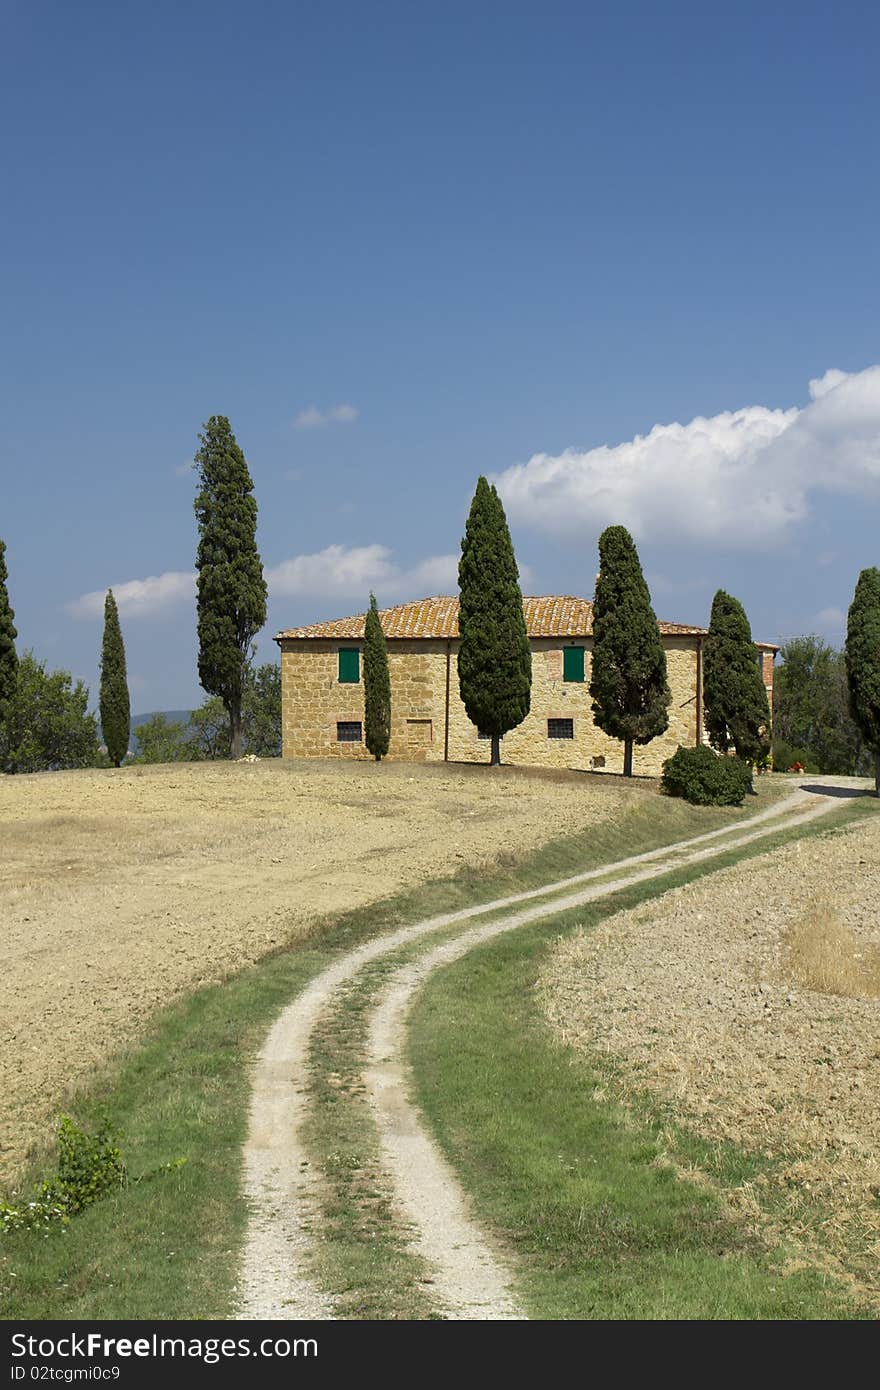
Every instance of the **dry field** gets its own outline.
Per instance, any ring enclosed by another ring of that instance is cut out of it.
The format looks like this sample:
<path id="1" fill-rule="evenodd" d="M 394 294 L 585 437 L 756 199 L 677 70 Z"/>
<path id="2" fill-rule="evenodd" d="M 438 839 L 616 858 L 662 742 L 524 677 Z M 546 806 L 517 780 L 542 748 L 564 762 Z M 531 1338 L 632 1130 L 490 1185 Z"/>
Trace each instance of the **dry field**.
<path id="1" fill-rule="evenodd" d="M 608 1053 L 626 1090 L 657 1097 L 706 1140 L 728 1140 L 777 1161 L 762 1180 L 771 1186 L 764 1195 L 749 1183 L 729 1194 L 734 1207 L 758 1222 L 774 1211 L 767 1235 L 793 1239 L 854 1280 L 857 1288 L 880 1300 L 880 820 L 867 825 L 793 844 L 664 895 L 661 899 L 608 919 L 597 931 L 560 940 L 542 980 L 542 999 L 556 1034 L 577 1048 Z"/>
<path id="2" fill-rule="evenodd" d="M 0 777 L 0 1075 L 0 1192 L 11 1183 L 30 1145 L 46 1137 L 66 1093 L 120 1046 L 134 1040 L 153 1012 L 177 996 L 224 977 L 272 950 L 301 938 L 318 918 L 364 905 L 466 865 L 487 865 L 515 847 L 517 854 L 615 815 L 646 792 L 589 782 L 576 774 L 528 774 L 512 769 L 265 761 L 257 764 L 178 765 Z"/>

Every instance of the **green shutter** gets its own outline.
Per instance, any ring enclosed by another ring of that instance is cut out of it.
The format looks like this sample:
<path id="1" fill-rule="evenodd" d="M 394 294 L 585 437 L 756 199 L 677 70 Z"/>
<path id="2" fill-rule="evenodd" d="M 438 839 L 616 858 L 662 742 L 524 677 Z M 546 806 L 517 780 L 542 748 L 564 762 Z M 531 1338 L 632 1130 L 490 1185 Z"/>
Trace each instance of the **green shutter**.
<path id="1" fill-rule="evenodd" d="M 584 682 L 584 647 L 568 647 L 563 649 L 564 653 L 563 668 L 563 680 L 567 681 Z"/>
<path id="2" fill-rule="evenodd" d="M 350 683 L 357 683 L 360 679 L 360 651 L 356 649 L 339 649 L 338 658 L 339 656 L 338 676 L 339 682 Z"/>

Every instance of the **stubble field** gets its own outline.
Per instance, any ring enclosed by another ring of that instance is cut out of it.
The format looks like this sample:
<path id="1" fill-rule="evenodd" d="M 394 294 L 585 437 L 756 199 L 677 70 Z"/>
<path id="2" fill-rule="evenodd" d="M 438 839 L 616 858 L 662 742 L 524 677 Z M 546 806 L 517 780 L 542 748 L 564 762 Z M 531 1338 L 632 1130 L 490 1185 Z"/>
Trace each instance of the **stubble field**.
<path id="1" fill-rule="evenodd" d="M 178 996 L 220 979 L 307 934 L 317 920 L 383 899 L 467 865 L 483 867 L 622 813 L 651 790 L 613 786 L 575 774 L 527 774 L 511 768 L 315 763 L 270 761 L 261 763 L 149 766 L 0 778 L 0 921 L 0 1071 L 4 1079 L 0 1109 L 0 1191 L 11 1186 L 30 1148 L 49 1137 L 66 1096 L 105 1059 L 138 1037 L 154 1011 Z"/>

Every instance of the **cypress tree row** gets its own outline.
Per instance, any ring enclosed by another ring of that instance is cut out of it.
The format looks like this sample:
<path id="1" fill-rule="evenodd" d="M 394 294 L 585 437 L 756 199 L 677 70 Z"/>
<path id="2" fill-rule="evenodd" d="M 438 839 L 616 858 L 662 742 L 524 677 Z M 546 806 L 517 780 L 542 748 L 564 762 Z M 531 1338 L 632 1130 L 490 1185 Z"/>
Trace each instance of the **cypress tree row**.
<path id="1" fill-rule="evenodd" d="M 9 601 L 7 586 L 8 575 L 5 558 L 5 543 L 0 539 L 0 725 L 4 721 L 7 709 L 16 691 L 18 664 L 15 642 L 17 633 L 14 623 L 14 613 Z"/>
<path id="2" fill-rule="evenodd" d="M 375 596 L 370 593 L 370 604 L 365 623 L 364 658 L 365 740 L 368 751 L 379 761 L 388 751 L 390 736 L 391 708 L 391 693 L 386 641 L 378 613 Z"/>
<path id="3" fill-rule="evenodd" d="M 265 622 L 267 591 L 256 541 L 257 506 L 246 461 L 225 416 L 212 416 L 204 427 L 195 461 L 200 471 L 200 488 L 194 504 L 199 530 L 197 557 L 197 619 L 199 646 L 198 667 L 202 688 L 221 699 L 230 721 L 231 758 L 242 756 L 242 703 L 252 641 Z"/>
<path id="4" fill-rule="evenodd" d="M 845 651 L 851 713 L 866 743 L 875 756 L 875 794 L 880 798 L 880 570 L 872 566 L 863 570 L 860 574 L 849 610 Z"/>
<path id="5" fill-rule="evenodd" d="M 491 736 L 491 766 L 500 764 L 500 738 L 523 721 L 530 709 L 531 655 L 514 552 L 502 503 L 495 488 L 482 475 L 478 480 L 461 546 L 458 669 L 460 694 L 469 718 L 483 734 Z"/>
<path id="6" fill-rule="evenodd" d="M 770 714 L 768 700 L 748 620 L 742 605 L 724 590 L 718 590 L 713 601 L 709 629 L 704 644 L 703 680 L 704 719 L 710 743 L 717 751 L 726 752 L 732 747 L 739 757 L 750 763 L 761 761 L 767 755 L 770 745 Z"/>
<path id="7" fill-rule="evenodd" d="M 624 776 L 632 777 L 633 744 L 645 745 L 666 730 L 671 696 L 667 680 L 666 655 L 633 539 L 623 526 L 608 527 L 599 538 L 600 567 L 593 607 L 593 644 L 590 692 L 595 723 L 606 733 L 624 743 Z"/>
<path id="8" fill-rule="evenodd" d="M 114 767 L 119 767 L 128 750 L 130 731 L 130 701 L 127 679 L 125 651 L 119 622 L 118 611 L 112 590 L 108 590 L 105 600 L 103 641 L 100 669 L 99 716 L 104 743 Z"/>

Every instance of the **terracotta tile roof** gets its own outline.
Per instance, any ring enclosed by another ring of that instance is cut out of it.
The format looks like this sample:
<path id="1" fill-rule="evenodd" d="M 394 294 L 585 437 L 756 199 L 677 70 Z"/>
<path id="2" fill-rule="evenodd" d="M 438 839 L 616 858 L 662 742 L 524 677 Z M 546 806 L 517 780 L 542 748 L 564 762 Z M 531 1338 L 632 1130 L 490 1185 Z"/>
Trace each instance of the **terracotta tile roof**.
<path id="1" fill-rule="evenodd" d="M 379 610 L 383 631 L 388 639 L 423 638 L 453 638 L 458 636 L 458 597 L 438 596 Z M 533 637 L 574 637 L 590 635 L 592 630 L 592 603 L 585 599 L 569 596 L 524 597 L 523 605 L 528 633 Z M 365 613 L 353 616 L 281 631 L 275 637 L 276 641 L 316 638 L 333 639 L 361 639 L 364 634 Z M 660 621 L 659 628 L 664 635 L 703 635 L 706 630 L 699 627 Z"/>

